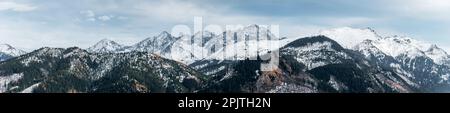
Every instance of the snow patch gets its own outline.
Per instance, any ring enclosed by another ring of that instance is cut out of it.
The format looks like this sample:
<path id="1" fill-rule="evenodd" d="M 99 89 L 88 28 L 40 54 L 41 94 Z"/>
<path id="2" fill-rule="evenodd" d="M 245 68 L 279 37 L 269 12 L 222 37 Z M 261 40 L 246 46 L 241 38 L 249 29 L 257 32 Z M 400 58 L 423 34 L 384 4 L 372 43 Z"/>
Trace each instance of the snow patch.
<path id="1" fill-rule="evenodd" d="M 322 66 L 330 64 L 337 64 L 343 62 L 339 60 L 340 58 L 347 59 L 352 58 L 346 54 L 346 53 L 334 50 L 331 46 L 333 45 L 331 44 L 333 43 L 325 41 L 327 42 L 321 42 L 309 43 L 305 46 L 299 47 L 292 47 L 286 48 L 288 54 L 293 54 L 298 62 L 303 63 L 306 67 L 309 70 Z M 331 51 L 329 52 L 323 52 L 325 51 Z"/>
<path id="2" fill-rule="evenodd" d="M 32 93 L 34 89 L 40 85 L 42 83 L 38 83 L 34 84 L 20 92 L 21 93 Z"/>
<path id="3" fill-rule="evenodd" d="M 318 93 L 318 90 L 314 88 L 307 87 L 294 84 L 284 83 L 283 83 L 280 85 L 275 87 L 275 88 L 268 91 L 266 92 L 269 93 Z"/>
<path id="4" fill-rule="evenodd" d="M 20 74 L 14 74 L 6 76 L 0 76 L 0 93 L 2 93 L 8 90 L 9 86 L 8 85 L 12 82 L 16 82 L 24 76 L 23 73 L 18 73 Z"/>
<path id="5" fill-rule="evenodd" d="M 442 75 L 441 77 L 443 81 L 445 81 L 449 80 L 450 76 L 450 74 L 444 74 L 446 75 Z"/>
<path id="6" fill-rule="evenodd" d="M 211 75 L 221 71 L 225 69 L 226 67 L 227 66 L 222 66 L 218 68 L 211 71 L 206 72 L 205 75 Z M 227 77 L 226 75 L 224 78 Z"/>
<path id="7" fill-rule="evenodd" d="M 22 64 L 26 66 L 29 66 L 30 63 L 42 63 L 43 61 L 39 58 L 35 56 L 30 56 L 32 57 L 29 57 L 21 61 Z"/>
<path id="8" fill-rule="evenodd" d="M 340 91 L 341 89 L 340 85 L 339 84 L 335 79 L 334 76 L 330 76 L 330 78 L 328 82 L 328 84 L 330 84 L 335 90 Z"/>

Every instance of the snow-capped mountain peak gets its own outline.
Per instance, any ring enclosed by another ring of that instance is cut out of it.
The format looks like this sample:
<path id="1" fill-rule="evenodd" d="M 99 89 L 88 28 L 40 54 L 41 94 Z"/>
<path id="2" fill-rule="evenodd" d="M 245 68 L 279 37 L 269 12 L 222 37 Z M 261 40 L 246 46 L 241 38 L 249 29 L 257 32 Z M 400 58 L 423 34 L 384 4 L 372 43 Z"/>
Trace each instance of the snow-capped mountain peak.
<path id="1" fill-rule="evenodd" d="M 243 30 L 245 31 L 249 31 L 256 30 L 261 28 L 265 28 L 255 24 L 253 24 L 245 27 L 244 28 Z"/>
<path id="2" fill-rule="evenodd" d="M 367 39 L 372 40 L 376 40 L 380 38 L 381 38 L 373 29 L 369 28 L 362 29 L 358 29 L 347 27 L 341 27 L 343 28 L 338 28 L 327 30 L 323 30 L 318 34 L 326 36 L 334 40 L 340 44 L 345 48 L 351 49 L 359 43 L 362 42 Z"/>
<path id="3" fill-rule="evenodd" d="M 97 43 L 93 46 L 88 48 L 87 50 L 90 52 L 103 53 L 112 53 L 116 52 L 120 49 L 124 47 L 124 46 L 113 41 L 108 39 L 103 39 Z"/>
<path id="4" fill-rule="evenodd" d="M 149 38 L 146 39 L 146 41 L 151 41 L 149 40 L 154 41 L 155 41 L 159 43 L 159 42 L 163 43 L 161 42 L 174 41 L 176 40 L 176 38 L 166 31 L 164 31 L 162 32 L 156 36 Z"/>
<path id="5" fill-rule="evenodd" d="M 433 44 L 425 51 L 428 53 L 439 54 L 443 54 L 447 55 L 447 52 L 440 48 L 435 44 Z"/>
<path id="6" fill-rule="evenodd" d="M 157 37 L 160 38 L 166 38 L 171 36 L 171 34 L 166 31 L 164 31 L 160 33 Z"/>
<path id="7" fill-rule="evenodd" d="M 8 44 L 0 44 L 0 52 L 13 56 L 19 56 L 26 53 L 25 51 L 15 48 Z"/>
<path id="8" fill-rule="evenodd" d="M 445 62 L 449 62 L 450 58 L 450 57 L 447 53 L 447 52 L 437 46 L 438 45 L 432 44 L 434 45 L 431 45 L 429 49 L 426 51 L 425 52 L 426 55 L 432 59 L 433 59 L 434 62 L 441 65 L 447 63 Z"/>
<path id="9" fill-rule="evenodd" d="M 422 41 L 417 40 L 410 37 L 404 36 L 393 35 L 393 36 L 382 37 L 376 33 L 374 29 L 368 28 L 362 29 L 358 29 L 348 27 L 338 28 L 327 30 L 321 31 L 320 34 L 328 37 L 334 40 L 340 44 L 345 48 L 355 50 L 360 50 L 366 48 L 374 48 L 372 47 L 361 47 L 369 44 L 362 44 L 363 43 L 371 43 L 374 47 L 387 55 L 394 57 L 403 56 L 410 58 L 422 57 L 426 57 L 432 59 L 435 63 L 440 65 L 445 64 L 450 64 L 450 58 L 448 54 L 442 49 L 435 45 Z M 369 41 L 363 41 L 365 40 L 371 40 Z M 363 45 L 357 45 L 361 44 Z"/>
<path id="10" fill-rule="evenodd" d="M 396 57 L 400 55 L 406 55 L 410 57 L 424 56 L 425 55 L 421 49 L 423 45 L 418 42 L 415 40 L 409 38 L 403 37 L 390 37 L 386 38 L 380 39 L 374 41 L 374 45 L 385 53 L 391 56 Z"/>
<path id="11" fill-rule="evenodd" d="M 102 39 L 102 40 L 97 43 L 99 44 L 117 44 L 117 43 L 109 39 Z"/>
<path id="12" fill-rule="evenodd" d="M 131 50 L 136 51 L 142 51 L 149 52 L 158 53 L 171 49 L 167 47 L 169 47 L 178 39 L 172 36 L 172 35 L 165 31 L 163 31 L 157 36 L 152 37 L 144 39 L 144 40 L 132 46 L 131 45 Z"/>

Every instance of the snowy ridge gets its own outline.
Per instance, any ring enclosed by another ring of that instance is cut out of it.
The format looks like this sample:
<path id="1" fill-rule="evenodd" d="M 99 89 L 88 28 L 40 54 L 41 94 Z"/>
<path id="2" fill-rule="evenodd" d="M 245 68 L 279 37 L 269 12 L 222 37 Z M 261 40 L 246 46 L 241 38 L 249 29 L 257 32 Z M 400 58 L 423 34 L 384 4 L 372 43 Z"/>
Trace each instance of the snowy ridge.
<path id="1" fill-rule="evenodd" d="M 227 45 L 226 47 L 216 52 L 212 55 L 211 56 L 206 58 L 206 59 L 213 60 L 211 59 L 220 60 L 225 60 L 223 59 L 232 60 L 244 60 L 247 58 L 256 58 L 257 54 L 261 56 L 267 54 L 272 51 L 274 51 L 280 48 L 280 45 L 281 41 L 277 40 L 262 40 L 260 41 L 252 40 L 250 41 L 243 41 Z"/>
<path id="2" fill-rule="evenodd" d="M 238 29 L 230 30 L 218 35 L 214 35 L 215 37 L 210 40 L 211 41 L 206 42 L 204 48 L 208 49 L 209 48 L 214 48 L 216 51 L 209 51 L 210 56 L 206 57 L 205 60 L 225 60 L 223 59 L 232 60 L 244 60 L 247 58 L 256 58 L 257 55 L 263 55 L 268 53 L 272 51 L 275 51 L 282 47 L 290 42 L 294 41 L 294 39 L 285 39 L 281 40 L 273 34 L 271 32 L 268 26 L 251 25 Z M 220 46 L 222 44 L 225 46 Z"/>
<path id="3" fill-rule="evenodd" d="M 126 51 L 136 51 L 145 52 L 149 52 L 158 53 L 156 54 L 162 53 L 174 43 L 177 39 L 170 34 L 168 32 L 164 31 L 157 36 L 144 39 L 144 40 L 132 46 L 126 48 L 129 49 Z"/>
<path id="4" fill-rule="evenodd" d="M 401 55 L 405 55 L 408 57 L 413 58 L 422 56 L 431 58 L 436 64 L 449 64 L 449 55 L 444 50 L 433 44 L 431 44 L 421 41 L 416 40 L 412 38 L 403 36 L 396 36 L 382 37 L 373 30 L 369 28 L 363 29 L 356 29 L 348 27 L 344 27 L 342 28 L 336 28 L 334 29 L 321 31 L 319 34 L 326 36 L 334 40 L 340 44 L 347 49 L 357 50 L 360 48 L 356 47 L 359 43 L 365 43 L 364 40 L 370 40 L 373 45 L 384 53 L 390 56 L 396 57 Z"/>
<path id="5" fill-rule="evenodd" d="M 17 57 L 20 59 L 24 59 L 20 62 L 25 66 L 29 66 L 29 64 L 34 63 L 42 63 L 43 61 L 42 57 L 45 56 L 49 56 L 55 58 L 61 57 L 61 56 L 63 53 L 63 49 L 61 48 L 53 48 L 45 47 L 40 49 L 33 52 L 32 53 L 33 55 L 29 57 L 23 56 Z"/>
<path id="6" fill-rule="evenodd" d="M 381 38 L 375 31 L 369 28 L 363 29 L 355 29 L 349 27 L 345 27 L 341 28 L 337 28 L 328 30 L 323 30 L 318 34 L 326 36 L 334 40 L 340 44 L 345 48 L 352 48 L 358 44 L 359 43 L 367 39 L 371 40 L 375 40 L 379 38 Z"/>
<path id="7" fill-rule="evenodd" d="M 415 40 L 408 38 L 392 37 L 389 37 L 380 39 L 374 41 L 374 45 L 385 53 L 391 56 L 396 57 L 402 55 L 406 55 L 409 57 L 414 58 L 420 56 L 425 56 L 424 52 L 419 48 L 423 48 L 423 45 L 419 44 L 419 42 Z"/>
<path id="8" fill-rule="evenodd" d="M 347 44 L 346 48 L 357 51 L 364 55 L 367 60 L 374 62 L 377 66 L 377 68 L 391 70 L 407 83 L 412 86 L 433 87 L 429 84 L 440 83 L 449 83 L 448 79 L 450 74 L 450 58 L 447 52 L 440 48 L 436 45 L 404 36 L 391 36 L 385 37 L 377 36 L 373 30 L 363 29 L 341 28 L 338 30 L 334 30 L 335 32 L 327 34 L 329 37 L 344 45 Z M 347 45 L 355 43 L 357 35 L 354 37 L 350 37 L 354 34 L 360 34 L 359 38 L 365 39 L 355 46 L 349 46 Z M 437 80 L 439 81 L 431 81 L 431 79 Z M 374 33 L 367 32 L 369 31 Z"/>
<path id="9" fill-rule="evenodd" d="M 124 46 L 121 45 L 111 40 L 107 39 L 104 39 L 100 41 L 91 47 L 90 46 L 87 50 L 90 52 L 105 53 L 110 53 L 117 52 L 118 50 L 123 48 Z"/>
<path id="10" fill-rule="evenodd" d="M 0 44 L 0 61 L 4 61 L 12 58 L 15 57 L 25 54 L 26 52 L 22 50 L 18 49 L 15 48 L 7 44 Z"/>
<path id="11" fill-rule="evenodd" d="M 400 78 L 404 80 L 408 84 L 412 86 L 419 86 L 410 80 L 410 78 L 414 78 L 413 77 L 411 73 L 406 71 L 402 68 L 400 64 L 396 63 L 394 59 L 391 60 L 393 61 L 388 61 L 390 60 L 386 57 L 390 57 L 384 53 L 374 45 L 372 40 L 366 40 L 364 41 L 353 48 L 364 55 L 366 59 L 375 59 L 376 61 L 377 68 L 384 68 L 379 66 L 385 66 L 393 69 L 394 72 L 398 74 Z"/>
<path id="12" fill-rule="evenodd" d="M 426 57 L 432 59 L 434 63 L 441 65 L 449 65 L 449 55 L 442 49 L 435 45 L 420 41 L 407 37 L 391 36 L 393 37 L 388 37 L 379 39 L 374 41 L 374 45 L 385 53 L 391 56 L 396 57 L 401 55 L 405 55 L 410 58 L 422 57 Z"/>
<path id="13" fill-rule="evenodd" d="M 283 45 L 273 45 L 276 43 L 286 44 L 290 41 L 294 41 L 291 39 L 286 39 L 281 41 L 277 40 L 270 40 L 276 38 L 267 27 L 255 25 L 251 25 L 241 28 L 223 32 L 222 34 L 217 34 L 207 31 L 198 32 L 191 36 L 183 35 L 179 37 L 174 36 L 165 31 L 156 36 L 145 39 L 131 46 L 122 46 L 110 40 L 103 40 L 88 49 L 91 52 L 101 53 L 105 52 L 110 53 L 120 53 L 137 51 L 140 52 L 148 52 L 156 54 L 166 58 L 181 62 L 188 65 L 198 60 L 211 59 L 225 59 L 221 55 L 227 54 L 225 57 L 232 57 L 236 56 L 240 59 L 244 59 L 246 57 L 255 57 L 257 52 L 266 53 L 271 50 L 275 50 L 281 47 Z M 229 51 L 233 49 L 233 53 Z M 191 43 L 192 40 L 196 43 Z M 262 46 L 255 46 L 260 45 Z"/>
<path id="14" fill-rule="evenodd" d="M 425 54 L 429 57 L 434 60 L 434 62 L 441 65 L 445 65 L 450 66 L 450 57 L 447 53 L 447 52 L 440 48 L 435 45 L 432 45 L 429 49 L 425 51 Z"/>
<path id="15" fill-rule="evenodd" d="M 193 45 L 193 46 L 186 43 L 180 42 L 177 41 L 171 48 L 170 53 L 166 53 L 162 55 L 163 57 L 181 62 L 185 64 L 190 64 L 196 61 L 197 60 L 204 58 L 206 55 L 207 57 L 207 50 L 206 49 L 196 45 Z"/>
<path id="16" fill-rule="evenodd" d="M 15 48 L 8 44 L 0 44 L 0 52 L 8 54 L 15 57 L 18 56 L 25 54 L 26 52 L 22 50 Z"/>
<path id="17" fill-rule="evenodd" d="M 363 54 L 366 58 L 370 58 L 372 56 L 370 55 L 375 55 L 375 57 L 379 57 L 383 58 L 387 56 L 386 55 L 374 45 L 372 40 L 364 40 L 364 41 L 358 44 L 354 47 L 354 50 L 356 50 Z"/>

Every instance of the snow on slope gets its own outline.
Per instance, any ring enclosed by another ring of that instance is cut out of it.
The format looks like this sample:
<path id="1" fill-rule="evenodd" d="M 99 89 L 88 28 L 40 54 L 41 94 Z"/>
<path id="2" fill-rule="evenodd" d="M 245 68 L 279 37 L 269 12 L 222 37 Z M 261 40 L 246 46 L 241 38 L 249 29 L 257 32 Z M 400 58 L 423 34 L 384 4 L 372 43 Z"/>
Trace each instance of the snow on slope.
<path id="1" fill-rule="evenodd" d="M 162 55 L 163 57 L 175 60 L 183 63 L 188 65 L 196 61 L 196 60 L 200 60 L 206 57 L 207 55 L 207 50 L 195 44 L 192 45 L 183 41 L 178 41 L 173 44 L 169 53 L 166 53 Z"/>
<path id="2" fill-rule="evenodd" d="M 225 48 L 223 48 L 216 52 L 212 55 L 211 56 L 206 58 L 207 59 L 225 60 L 223 59 L 232 60 L 244 60 L 247 58 L 256 58 L 257 54 L 262 55 L 266 54 L 270 51 L 274 51 L 280 48 L 282 44 L 279 43 L 287 43 L 286 41 L 274 40 L 259 40 L 261 41 L 254 40 L 250 40 L 248 41 L 243 41 L 231 44 L 226 45 Z"/>
<path id="3" fill-rule="evenodd" d="M 260 55 L 264 55 L 269 52 L 278 50 L 281 47 L 299 38 L 286 38 L 280 39 L 273 34 L 267 26 L 250 25 L 241 29 L 235 29 L 231 31 L 227 31 L 224 33 L 218 35 L 205 44 L 205 48 L 212 48 L 212 46 L 221 44 L 225 42 L 225 47 L 214 48 L 217 50 L 210 56 L 205 59 L 228 60 L 244 60 L 247 58 L 256 58 L 257 54 Z M 224 36 L 226 38 L 224 41 Z"/>
<path id="4" fill-rule="evenodd" d="M 149 52 L 159 54 L 163 54 L 170 49 L 170 45 L 171 47 L 176 40 L 177 42 L 177 37 L 173 37 L 172 35 L 165 31 L 163 32 L 162 32 L 157 36 L 152 37 L 144 39 L 144 40 L 134 45 L 127 48 L 127 51 L 132 51 Z"/>
<path id="5" fill-rule="evenodd" d="M 110 53 L 117 52 L 118 50 L 123 48 L 124 46 L 121 45 L 111 40 L 107 39 L 104 39 L 100 41 L 93 46 L 87 49 L 89 52 L 104 53 Z"/>
<path id="6" fill-rule="evenodd" d="M 432 45 L 426 52 L 425 50 L 425 54 L 429 57 L 434 60 L 434 62 L 441 65 L 447 63 L 450 63 L 450 57 L 447 53 L 447 52 L 440 48 L 435 45 Z M 450 65 L 450 64 L 447 64 L 449 65 Z"/>
<path id="7" fill-rule="evenodd" d="M 26 52 L 22 50 L 18 49 L 15 48 L 10 45 L 6 44 L 0 44 L 0 52 L 1 52 L 14 56 L 19 56 L 25 54 Z"/>
<path id="8" fill-rule="evenodd" d="M 392 37 L 387 37 L 385 38 L 379 39 L 375 41 L 374 40 L 374 45 L 385 53 L 391 56 L 396 57 L 403 54 L 408 56 L 409 57 L 414 58 L 420 56 L 424 56 L 425 54 L 418 48 L 423 48 L 423 46 L 417 41 L 410 38 Z"/>
<path id="9" fill-rule="evenodd" d="M 33 93 L 33 90 L 41 84 L 39 83 L 35 83 L 37 84 L 34 84 L 31 86 L 27 88 L 20 92 L 21 93 Z"/>
<path id="10" fill-rule="evenodd" d="M 295 38 L 287 39 L 280 41 L 270 31 L 267 26 L 252 25 L 230 30 L 220 34 L 216 34 L 206 31 L 196 33 L 192 36 L 184 36 L 176 37 L 164 31 L 157 36 L 151 37 L 131 46 L 122 46 L 110 40 L 103 40 L 88 49 L 91 52 L 108 52 L 119 53 L 136 51 L 153 53 L 169 59 L 175 60 L 189 65 L 190 64 L 197 60 L 202 60 L 206 58 L 212 58 L 216 59 L 218 55 L 216 54 L 226 54 L 229 56 L 237 56 L 241 58 L 245 57 L 245 53 L 256 53 L 256 44 L 263 45 L 270 45 L 268 46 L 263 46 L 260 51 L 265 51 L 274 50 L 280 48 L 282 45 L 294 40 Z M 237 51 L 237 54 L 229 52 L 230 50 Z M 217 45 L 222 45 L 226 43 L 225 48 Z M 276 43 L 283 43 L 280 45 L 273 45 Z M 265 40 L 278 40 L 276 41 L 263 41 Z M 250 54 L 250 56 L 256 56 L 256 54 Z M 196 43 L 191 44 L 193 39 Z M 262 41 L 257 43 L 257 40 Z M 186 39 L 191 39 L 191 40 L 184 40 Z M 225 52 L 221 51 L 225 49 Z"/>
<path id="11" fill-rule="evenodd" d="M 299 62 L 305 65 L 307 70 L 310 70 L 315 68 L 318 67 L 330 64 L 335 64 L 342 63 L 342 59 L 351 59 L 351 57 L 344 52 L 337 50 L 332 47 L 332 43 L 328 41 L 323 41 L 325 42 L 320 42 L 308 43 L 307 45 L 298 47 L 290 47 L 286 48 L 285 47 L 286 53 L 294 55 L 294 58 Z"/>
<path id="12" fill-rule="evenodd" d="M 356 29 L 348 27 L 344 27 L 342 28 L 337 28 L 328 30 L 324 30 L 319 33 L 321 35 L 323 35 L 330 38 L 334 40 L 340 44 L 345 48 L 352 48 L 358 44 L 359 43 L 367 39 L 371 40 L 375 40 L 381 37 L 373 31 L 375 30 L 369 29 L 371 28 L 361 29 Z"/>
<path id="13" fill-rule="evenodd" d="M 0 76 L 0 93 L 2 93 L 8 90 L 9 87 L 7 86 L 12 82 L 13 82 L 17 81 L 23 77 L 23 73 L 19 73 L 21 74 L 14 74 L 6 76 Z"/>
<path id="14" fill-rule="evenodd" d="M 434 44 L 431 44 L 426 42 L 420 41 L 407 37 L 391 36 L 393 37 L 388 37 L 379 39 L 375 41 L 374 40 L 374 45 L 385 53 L 391 56 L 396 57 L 400 55 L 406 55 L 411 58 L 416 58 L 414 57 L 422 56 L 427 57 L 432 59 L 434 63 L 441 65 L 448 65 L 450 58 L 447 52 L 440 48 Z"/>
<path id="15" fill-rule="evenodd" d="M 449 61 L 449 55 L 445 51 L 434 45 L 430 44 L 426 42 L 416 40 L 409 37 L 401 36 L 396 36 L 382 37 L 378 35 L 375 31 L 369 28 L 363 29 L 356 29 L 348 27 L 341 28 L 337 28 L 328 30 L 323 30 L 318 34 L 326 36 L 334 40 L 340 44 L 344 47 L 348 49 L 358 50 L 360 48 L 356 47 L 359 43 L 363 43 L 364 40 L 369 40 L 375 47 L 379 49 L 384 53 L 390 56 L 396 57 L 401 55 L 405 55 L 409 57 L 414 58 L 419 56 L 423 56 L 431 58 L 436 64 L 444 64 Z"/>

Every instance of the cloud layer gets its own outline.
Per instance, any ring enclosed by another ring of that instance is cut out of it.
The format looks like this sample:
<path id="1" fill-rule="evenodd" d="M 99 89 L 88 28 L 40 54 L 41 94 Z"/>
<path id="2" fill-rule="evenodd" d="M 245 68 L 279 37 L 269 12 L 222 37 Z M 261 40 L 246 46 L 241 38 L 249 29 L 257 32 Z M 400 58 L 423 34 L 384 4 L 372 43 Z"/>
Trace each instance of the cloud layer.
<path id="1" fill-rule="evenodd" d="M 0 11 L 9 10 L 20 12 L 23 12 L 32 11 L 36 9 L 37 9 L 37 7 L 28 5 L 26 4 L 14 3 L 16 2 L 2 1 L 4 2 L 0 2 Z"/>

